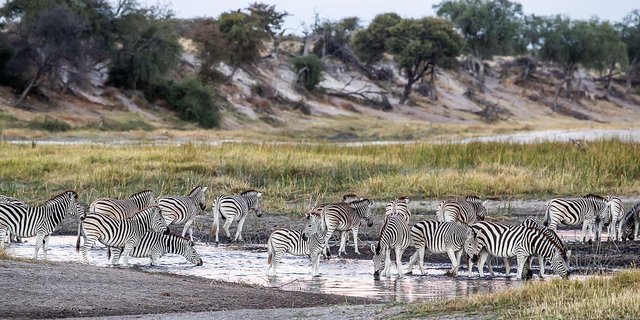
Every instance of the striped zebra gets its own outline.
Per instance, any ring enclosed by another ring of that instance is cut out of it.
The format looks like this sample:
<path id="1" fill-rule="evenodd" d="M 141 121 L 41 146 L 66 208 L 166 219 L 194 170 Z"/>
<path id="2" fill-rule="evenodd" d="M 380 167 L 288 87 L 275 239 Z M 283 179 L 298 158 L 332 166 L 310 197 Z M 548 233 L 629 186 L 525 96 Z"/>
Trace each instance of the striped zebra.
<path id="1" fill-rule="evenodd" d="M 417 262 L 422 275 L 426 274 L 423 269 L 424 261 L 425 249 L 432 253 L 447 253 L 452 263 L 452 267 L 447 273 L 456 276 L 460 263 L 461 255 L 464 250 L 464 245 L 467 238 L 470 234 L 470 230 L 467 225 L 459 222 L 442 222 L 429 220 L 416 223 L 411 229 L 410 235 L 412 242 L 416 249 L 410 260 L 408 268 L 408 274 L 412 274 L 413 266 Z"/>
<path id="2" fill-rule="evenodd" d="M 385 212 L 385 219 L 391 215 L 396 214 L 394 215 L 399 215 L 404 218 L 407 223 L 410 223 L 411 213 L 409 206 L 410 201 L 408 197 L 399 197 L 390 202 L 386 205 Z"/>
<path id="3" fill-rule="evenodd" d="M 133 194 L 126 199 L 100 198 L 91 203 L 89 212 L 96 213 L 118 219 L 123 219 L 130 218 L 135 213 L 147 207 L 157 204 L 156 196 L 153 190 L 144 190 Z"/>
<path id="4" fill-rule="evenodd" d="M 271 275 L 271 270 L 273 270 L 273 275 L 276 276 L 276 268 L 277 264 L 285 253 L 300 256 L 309 256 L 312 262 L 312 272 L 314 276 L 318 276 L 319 266 L 319 259 L 324 247 L 324 239 L 326 231 L 326 224 L 323 218 L 324 207 L 316 207 L 306 215 L 306 222 L 304 231 L 300 231 L 291 229 L 276 229 L 270 236 L 267 243 L 268 257 L 267 262 L 269 265 L 267 272 L 267 276 Z"/>
<path id="5" fill-rule="evenodd" d="M 437 210 L 437 220 L 443 222 L 459 221 L 469 225 L 479 221 L 483 221 L 488 212 L 484 206 L 485 202 L 476 201 L 477 198 L 472 198 L 468 197 L 469 200 L 456 201 L 452 200 L 446 200 L 440 203 Z"/>
<path id="6" fill-rule="evenodd" d="M 133 217 L 123 220 L 121 220 L 99 214 L 89 214 L 81 218 L 78 230 L 78 235 L 76 245 L 76 252 L 80 252 L 80 238 L 83 233 L 85 242 L 82 248 L 82 255 L 85 263 L 89 264 L 88 250 L 92 248 L 96 240 L 107 246 L 115 248 L 122 248 L 123 261 L 123 265 L 127 267 L 129 254 L 135 246 L 139 245 L 142 238 L 146 232 L 164 232 L 166 228 L 165 220 L 161 214 L 159 206 L 155 205 L 146 208 L 137 213 Z M 112 256 L 111 265 L 117 265 L 121 254 Z"/>
<path id="7" fill-rule="evenodd" d="M 351 203 L 357 201 L 365 199 L 354 194 L 350 193 L 351 194 L 347 194 L 343 195 L 343 199 L 342 202 L 345 203 Z"/>
<path id="8" fill-rule="evenodd" d="M 471 238 L 475 247 L 473 251 L 472 261 L 478 261 L 478 267 L 481 277 L 483 277 L 483 267 L 486 260 L 490 255 L 507 258 L 515 256 L 518 261 L 518 269 L 517 278 L 530 279 L 530 274 L 529 266 L 532 257 L 537 256 L 550 261 L 553 269 L 563 278 L 568 278 L 567 259 L 568 261 L 567 252 L 558 243 L 558 242 L 547 233 L 535 226 L 532 227 L 525 224 L 514 226 L 506 226 L 490 222 L 482 221 L 471 226 Z"/>
<path id="9" fill-rule="evenodd" d="M 0 248 L 4 248 L 4 238 L 8 231 L 14 234 L 18 237 L 31 237 L 36 236 L 34 258 L 37 259 L 39 249 L 42 247 L 43 251 L 43 258 L 47 260 L 47 253 L 49 238 L 51 234 L 67 214 L 74 215 L 80 215 L 84 214 L 84 210 L 78 201 L 78 194 L 74 191 L 68 190 L 46 201 L 43 206 L 20 206 L 15 204 L 5 203 L 0 203 Z"/>
<path id="10" fill-rule="evenodd" d="M 154 232 L 146 232 L 142 237 L 139 244 L 132 249 L 129 255 L 131 257 L 142 258 L 149 257 L 151 261 L 151 266 L 155 266 L 159 265 L 159 258 L 167 254 L 177 254 L 182 256 L 188 261 L 198 266 L 203 265 L 203 261 L 194 248 L 194 243 L 188 239 L 171 233 L 165 234 Z M 113 248 L 114 258 L 117 262 L 124 248 Z"/>
<path id="11" fill-rule="evenodd" d="M 623 225 L 621 236 L 623 241 L 630 240 L 632 241 L 636 239 L 638 235 L 640 224 L 640 202 L 639 202 L 627 212 L 624 216 L 622 220 Z"/>
<path id="12" fill-rule="evenodd" d="M 192 224 L 196 215 L 207 209 L 206 206 L 205 194 L 207 190 L 207 187 L 197 186 L 191 190 L 187 196 L 169 196 L 161 197 L 158 201 L 158 206 L 167 226 L 174 224 L 184 224 L 183 230 L 180 236 L 184 237 L 188 229 L 191 241 L 193 241 L 193 233 Z"/>
<path id="13" fill-rule="evenodd" d="M 609 215 L 610 219 L 608 231 L 608 236 L 609 240 L 614 239 L 617 241 L 621 240 L 623 224 L 624 224 L 624 207 L 622 201 L 619 197 L 613 195 L 609 195 L 603 200 L 609 204 Z"/>
<path id="14" fill-rule="evenodd" d="M 340 203 L 319 205 L 315 207 L 311 211 L 324 207 L 323 216 L 327 227 L 327 231 L 325 237 L 325 255 L 330 258 L 330 249 L 328 243 L 334 231 L 347 232 L 352 231 L 354 239 L 354 249 L 357 254 L 360 254 L 358 247 L 358 232 L 361 220 L 366 220 L 368 227 L 372 227 L 371 213 L 372 201 L 368 199 L 364 199 L 348 203 Z M 338 256 L 346 252 L 346 235 L 341 238 L 341 242 Z"/>
<path id="15" fill-rule="evenodd" d="M 544 225 L 555 231 L 559 223 L 572 226 L 582 223 L 582 242 L 586 241 L 586 236 L 587 228 L 590 229 L 589 237 L 595 232 L 595 237 L 599 242 L 600 234 L 603 222 L 606 218 L 609 207 L 609 203 L 603 200 L 599 197 L 586 196 L 581 198 L 556 198 L 547 202 L 544 215 Z"/>
<path id="16" fill-rule="evenodd" d="M 238 195 L 224 196 L 222 195 L 217 197 L 213 205 L 213 213 L 214 219 L 212 227 L 212 233 L 215 233 L 215 239 L 216 243 L 219 243 L 220 216 L 225 219 L 224 230 L 228 239 L 231 239 L 229 228 L 234 221 L 238 221 L 236 233 L 233 241 L 244 241 L 242 237 L 242 228 L 250 210 L 254 211 L 257 217 L 261 217 L 262 213 L 261 207 L 259 201 L 262 193 L 255 190 L 246 190 Z"/>
<path id="17" fill-rule="evenodd" d="M 16 198 L 8 196 L 0 195 L 0 203 L 6 203 L 15 205 L 27 208 L 29 206 L 24 202 Z M 14 234 L 10 233 L 11 232 L 7 230 L 7 236 L 5 240 L 5 242 L 21 243 L 21 239 Z"/>
<path id="18" fill-rule="evenodd" d="M 390 268 L 391 262 L 390 253 L 392 249 L 395 253 L 396 267 L 399 279 L 403 277 L 401 259 L 404 251 L 411 242 L 409 226 L 402 216 L 398 215 L 390 215 L 384 222 L 379 241 L 375 245 L 371 243 L 371 251 L 373 252 L 374 272 L 374 280 L 380 280 L 380 274 L 383 273 L 387 277 L 391 276 Z"/>

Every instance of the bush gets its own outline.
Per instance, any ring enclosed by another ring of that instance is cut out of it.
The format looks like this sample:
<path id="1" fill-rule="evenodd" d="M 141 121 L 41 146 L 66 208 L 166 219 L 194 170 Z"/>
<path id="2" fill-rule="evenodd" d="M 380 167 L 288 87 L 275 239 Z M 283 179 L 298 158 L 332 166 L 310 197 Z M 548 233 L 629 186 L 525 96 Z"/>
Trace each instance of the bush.
<path id="1" fill-rule="evenodd" d="M 218 128 L 221 121 L 218 107 L 214 105 L 213 100 L 210 93 L 198 79 L 194 78 L 189 78 L 177 83 L 171 81 L 167 81 L 152 85 L 145 92 L 145 97 L 150 100 L 159 99 L 165 100 L 177 114 L 180 119 L 184 120 L 197 122 L 200 127 L 207 128 Z"/>
<path id="2" fill-rule="evenodd" d="M 50 132 L 64 132 L 69 130 L 72 128 L 71 125 L 66 122 L 55 119 L 48 116 L 44 116 L 46 117 L 31 122 L 28 126 L 29 128 L 39 130 L 44 130 Z"/>
<path id="3" fill-rule="evenodd" d="M 297 79 L 298 84 L 301 85 L 308 90 L 312 90 L 322 81 L 322 77 L 323 67 L 321 61 L 317 56 L 313 55 L 308 55 L 297 57 L 293 59 L 293 66 L 298 78 Z"/>

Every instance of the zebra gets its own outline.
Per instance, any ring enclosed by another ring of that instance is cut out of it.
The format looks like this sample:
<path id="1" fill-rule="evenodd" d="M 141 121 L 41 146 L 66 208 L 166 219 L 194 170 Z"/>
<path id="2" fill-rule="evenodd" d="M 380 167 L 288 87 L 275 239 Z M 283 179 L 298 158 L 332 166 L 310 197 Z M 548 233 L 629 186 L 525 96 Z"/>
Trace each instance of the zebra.
<path id="1" fill-rule="evenodd" d="M 179 224 L 184 223 L 183 230 L 181 236 L 185 236 L 187 229 L 189 232 L 190 240 L 193 241 L 193 233 L 192 224 L 195 218 L 195 216 L 206 209 L 206 205 L 205 194 L 207 190 L 207 187 L 197 186 L 191 190 L 187 196 L 169 196 L 161 197 L 158 201 L 158 206 L 167 226 L 174 224 Z"/>
<path id="2" fill-rule="evenodd" d="M 277 264 L 285 253 L 301 256 L 304 255 L 309 256 L 312 262 L 312 272 L 314 276 L 318 276 L 319 263 L 319 259 L 324 247 L 324 239 L 326 231 L 326 224 L 323 218 L 324 207 L 316 207 L 306 214 L 307 221 L 303 232 L 291 229 L 276 229 L 270 236 L 267 243 L 268 256 L 267 261 L 269 267 L 267 270 L 267 276 L 271 276 L 271 270 L 273 270 L 273 275 L 276 276 L 276 268 Z"/>
<path id="3" fill-rule="evenodd" d="M 242 231 L 245 220 L 248 216 L 249 210 L 253 210 L 257 217 L 261 217 L 262 213 L 261 207 L 259 201 L 262 193 L 252 189 L 240 193 L 239 195 L 225 196 L 222 195 L 217 197 L 213 205 L 213 213 L 214 219 L 212 227 L 212 233 L 215 232 L 215 240 L 216 244 L 219 243 L 219 235 L 220 215 L 225 219 L 225 223 L 223 227 L 228 239 L 231 239 L 229 228 L 234 221 L 238 221 L 236 235 L 235 233 L 234 241 L 244 241 L 242 237 Z"/>
<path id="4" fill-rule="evenodd" d="M 375 244 L 371 244 L 371 251 L 373 252 L 374 272 L 374 280 L 380 280 L 380 273 L 384 273 L 386 277 L 391 277 L 390 266 L 391 264 L 390 251 L 395 250 L 396 269 L 398 274 L 398 279 L 403 277 L 401 260 L 403 252 L 408 246 L 411 240 L 409 226 L 402 216 L 398 215 L 390 215 L 384 222 L 379 241 Z"/>
<path id="5" fill-rule="evenodd" d="M 16 198 L 8 196 L 0 195 L 0 203 L 7 203 L 12 204 L 23 207 L 28 207 L 28 205 L 24 202 Z M 18 237 L 11 233 L 7 230 L 7 236 L 4 242 L 8 242 L 19 243 L 23 241 Z"/>
<path id="6" fill-rule="evenodd" d="M 484 221 L 487 211 L 484 205 L 486 202 L 475 201 L 476 198 L 467 198 L 471 200 L 454 201 L 452 200 L 447 200 L 440 203 L 437 210 L 437 220 L 443 222 L 459 221 L 466 224 L 472 224 L 478 221 Z"/>
<path id="7" fill-rule="evenodd" d="M 582 223 L 582 242 L 586 241 L 587 226 L 590 228 L 590 236 L 595 231 L 596 240 L 600 241 L 600 232 L 603 221 L 606 219 L 609 203 L 599 197 L 587 196 L 580 198 L 556 198 L 547 202 L 544 214 L 544 226 L 548 227 L 554 231 L 557 229 L 557 225 L 561 223 L 567 225 L 576 225 Z M 599 226 L 595 227 L 596 223 Z"/>
<path id="8" fill-rule="evenodd" d="M 330 257 L 330 250 L 328 244 L 330 238 L 334 231 L 346 232 L 351 230 L 354 238 L 354 249 L 356 254 L 360 254 L 358 247 L 358 232 L 361 220 L 367 220 L 367 227 L 371 227 L 373 223 L 370 216 L 371 214 L 372 201 L 368 199 L 364 199 L 348 203 L 341 203 L 318 205 L 312 211 L 316 210 L 320 208 L 324 208 L 323 215 L 327 228 L 324 244 L 325 252 L 326 257 Z M 346 252 L 346 234 L 341 240 L 338 256 Z"/>
<path id="9" fill-rule="evenodd" d="M 409 203 L 410 201 L 408 197 L 399 197 L 390 202 L 386 205 L 385 214 L 385 219 L 391 215 L 396 214 L 402 216 L 408 224 L 410 222 L 411 214 L 409 207 Z"/>
<path id="10" fill-rule="evenodd" d="M 640 202 L 639 202 L 627 212 L 624 216 L 622 220 L 622 224 L 624 224 L 621 234 L 622 240 L 625 241 L 628 239 L 632 241 L 636 239 L 638 235 L 640 224 Z"/>
<path id="11" fill-rule="evenodd" d="M 619 197 L 613 195 L 609 195 L 603 200 L 609 204 L 609 213 L 610 219 L 608 231 L 608 237 L 610 241 L 612 238 L 612 234 L 614 235 L 613 237 L 616 241 L 620 240 L 622 234 L 622 230 L 624 222 L 623 220 L 624 214 L 624 207 L 622 201 Z"/>
<path id="12" fill-rule="evenodd" d="M 456 276 L 460 263 L 461 255 L 464 250 L 464 245 L 466 240 L 470 233 L 469 227 L 465 224 L 458 222 L 443 222 L 428 220 L 416 223 L 411 229 L 411 239 L 416 251 L 410 259 L 408 270 L 408 274 L 412 274 L 413 267 L 417 260 L 421 275 L 425 274 L 423 267 L 425 250 L 426 249 L 433 253 L 447 253 L 452 263 L 452 267 L 447 273 Z"/>
<path id="13" fill-rule="evenodd" d="M 150 190 L 144 190 L 133 194 L 126 199 L 100 198 L 91 203 L 89 211 L 93 213 L 97 213 L 119 219 L 123 219 L 130 218 L 135 213 L 149 206 L 158 204 L 154 191 Z"/>
<path id="14" fill-rule="evenodd" d="M 344 193 L 342 202 L 345 203 L 351 203 L 357 201 L 362 200 L 365 198 L 359 197 L 355 194 L 351 193 L 348 194 L 345 194 Z"/>
<path id="15" fill-rule="evenodd" d="M 47 253 L 49 238 L 51 234 L 67 214 L 76 216 L 84 214 L 84 210 L 78 201 L 78 194 L 74 191 L 68 190 L 46 201 L 43 206 L 20 206 L 15 204 L 5 203 L 0 203 L 0 248 L 4 248 L 4 240 L 5 234 L 9 231 L 19 237 L 31 237 L 36 236 L 34 258 L 37 259 L 39 250 L 42 246 L 43 252 L 43 258 L 47 260 Z"/>
<path id="16" fill-rule="evenodd" d="M 176 235 L 172 233 L 166 234 L 155 232 L 146 232 L 142 237 L 139 244 L 132 249 L 129 256 L 139 258 L 149 257 L 151 261 L 151 266 L 157 266 L 159 263 L 159 258 L 166 254 L 176 254 L 181 255 L 188 261 L 198 266 L 203 265 L 203 261 L 195 250 L 193 241 L 183 237 Z M 115 248 L 113 249 L 115 261 L 118 261 L 121 253 L 122 253 L 122 248 Z"/>
<path id="17" fill-rule="evenodd" d="M 555 231 L 545 226 L 537 220 L 535 219 L 528 218 L 519 225 L 524 226 L 530 228 L 534 228 L 543 233 L 549 240 L 554 242 L 555 246 L 559 249 L 562 255 L 566 257 L 567 266 L 568 266 L 569 258 L 571 254 L 571 250 L 567 250 L 565 244 L 560 238 Z M 545 272 L 545 261 L 543 257 L 539 256 L 539 267 L 540 265 L 539 273 L 539 277 L 543 279 Z"/>
<path id="18" fill-rule="evenodd" d="M 117 248 L 122 248 L 123 260 L 123 265 L 127 267 L 130 253 L 134 247 L 138 245 L 145 233 L 150 231 L 157 232 L 164 232 L 167 228 L 163 216 L 161 215 L 159 206 L 155 205 L 146 208 L 136 213 L 133 217 L 123 220 L 121 220 L 99 214 L 89 214 L 81 218 L 78 229 L 78 235 L 76 245 L 76 252 L 80 252 L 80 240 L 81 234 L 84 234 L 85 242 L 82 248 L 82 255 L 85 263 L 89 264 L 88 254 L 88 250 L 91 249 L 97 240 L 106 246 Z M 112 256 L 111 264 L 116 265 L 120 259 L 120 254 Z"/>
<path id="19" fill-rule="evenodd" d="M 485 221 L 481 221 L 471 226 L 471 234 L 469 239 L 473 239 L 474 253 L 471 257 L 472 261 L 478 261 L 478 267 L 481 277 L 483 277 L 483 267 L 485 262 L 489 255 L 500 257 L 511 257 L 516 256 L 518 261 L 518 278 L 527 279 L 531 278 L 529 267 L 530 261 L 533 256 L 538 256 L 551 261 L 552 268 L 563 278 L 567 278 L 569 274 L 567 266 L 567 252 L 557 243 L 556 239 L 549 237 L 548 233 L 544 232 L 537 227 L 528 225 L 506 226 Z"/>

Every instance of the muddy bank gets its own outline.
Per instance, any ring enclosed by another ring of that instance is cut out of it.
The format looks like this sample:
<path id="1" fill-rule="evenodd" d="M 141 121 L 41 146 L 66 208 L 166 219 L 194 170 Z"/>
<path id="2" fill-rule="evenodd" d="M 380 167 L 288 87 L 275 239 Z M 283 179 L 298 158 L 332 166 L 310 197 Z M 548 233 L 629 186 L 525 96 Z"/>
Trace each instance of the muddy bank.
<path id="1" fill-rule="evenodd" d="M 41 262 L 37 263 L 9 260 L 0 260 L 0 285 L 3 289 L 3 293 L 0 297 L 0 318 L 44 318 L 67 317 L 107 316 L 186 312 L 219 311 L 223 310 L 289 308 L 353 304 L 367 304 L 377 302 L 369 299 L 299 292 L 291 292 L 270 288 L 214 281 L 195 277 L 143 272 L 136 269 L 110 268 L 83 265 L 74 263 Z"/>

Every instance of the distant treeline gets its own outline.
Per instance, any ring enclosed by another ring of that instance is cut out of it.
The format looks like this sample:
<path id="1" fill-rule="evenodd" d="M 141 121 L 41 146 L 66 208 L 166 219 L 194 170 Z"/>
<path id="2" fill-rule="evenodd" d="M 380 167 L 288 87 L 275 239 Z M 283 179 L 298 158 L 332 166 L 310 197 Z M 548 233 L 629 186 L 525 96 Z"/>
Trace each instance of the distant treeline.
<path id="1" fill-rule="evenodd" d="M 401 104 L 407 100 L 415 83 L 427 78 L 431 99 L 437 99 L 436 82 L 438 68 L 464 67 L 476 76 L 478 90 L 484 90 L 484 61 L 496 55 L 519 55 L 525 83 L 533 75 L 537 61 L 553 62 L 562 72 L 555 94 L 556 100 L 563 87 L 569 96 L 578 66 L 599 72 L 610 95 L 614 78 L 625 79 L 626 85 L 622 97 L 626 96 L 640 80 L 640 10 L 631 11 L 622 21 L 574 20 L 564 16 L 546 16 L 524 15 L 521 4 L 505 0 L 446 0 L 435 6 L 437 17 L 406 19 L 394 13 L 381 13 L 365 28 L 355 16 L 332 22 L 316 17 L 315 21 L 303 25 L 303 36 L 284 35 L 283 20 L 289 14 L 271 5 L 258 3 L 211 18 L 177 20 L 170 9 L 162 6 L 146 6 L 135 0 L 50 0 L 9 0 L 0 8 L 3 24 L 0 36 L 0 83 L 16 90 L 15 106 L 22 106 L 28 94 L 49 91 L 64 93 L 90 86 L 96 74 L 107 74 L 109 86 L 142 92 L 148 101 L 162 100 L 183 119 L 196 122 L 204 128 L 218 127 L 220 118 L 215 91 L 218 84 L 227 80 L 230 74 L 220 72 L 220 64 L 227 64 L 232 75 L 238 68 L 249 69 L 267 55 L 280 60 L 280 45 L 289 39 L 302 42 L 300 51 L 286 57 L 297 74 L 299 90 L 313 90 L 322 78 L 322 58 L 332 56 L 355 68 L 376 81 L 390 80 L 393 74 L 379 63 L 387 53 L 405 78 L 406 84 L 400 96 Z M 183 48 L 179 38 L 191 39 L 197 48 L 197 73 L 184 73 L 180 63 Z M 266 43 L 274 43 L 266 53 Z"/>

